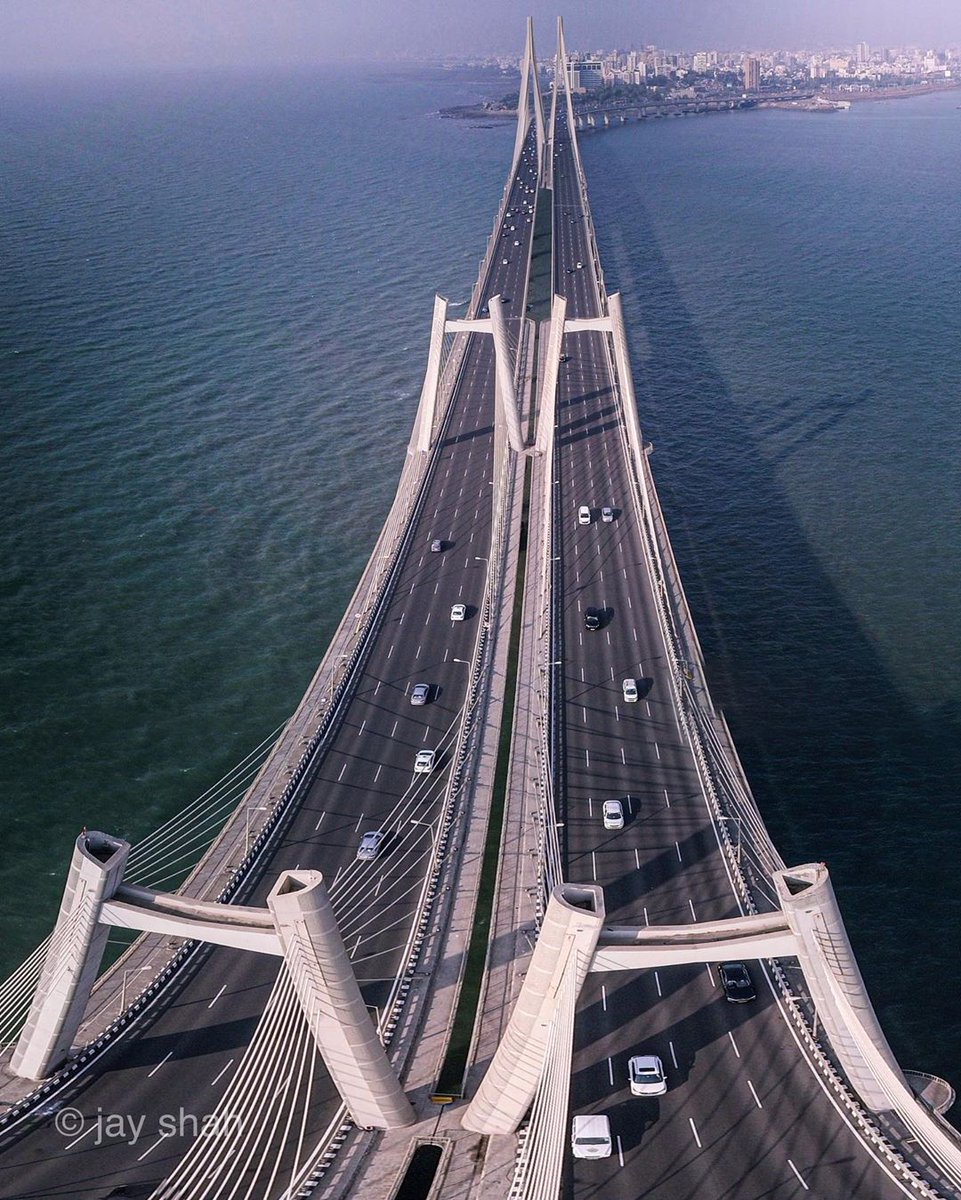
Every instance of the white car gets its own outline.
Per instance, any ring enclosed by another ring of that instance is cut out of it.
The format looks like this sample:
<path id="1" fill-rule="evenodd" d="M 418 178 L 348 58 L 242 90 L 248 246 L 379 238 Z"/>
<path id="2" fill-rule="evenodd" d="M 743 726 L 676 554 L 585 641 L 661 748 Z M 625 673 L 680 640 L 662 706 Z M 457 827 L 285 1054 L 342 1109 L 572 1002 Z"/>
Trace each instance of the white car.
<path id="1" fill-rule="evenodd" d="M 667 1082 L 662 1060 L 653 1055 L 631 1057 L 628 1064 L 629 1081 L 631 1094 L 637 1096 L 654 1096 L 666 1094 Z"/>
<path id="2" fill-rule="evenodd" d="M 601 509 L 601 518 L 603 523 L 611 523 L 614 519 L 614 512 L 613 508 L 609 506 L 606 506 Z"/>
<path id="3" fill-rule="evenodd" d="M 572 1123 L 571 1141 L 573 1157 L 582 1159 L 610 1157 L 612 1150 L 612 1144 L 609 1118 L 604 1114 L 574 1116 Z"/>
<path id="4" fill-rule="evenodd" d="M 583 269 L 583 263 L 579 261 L 576 264 L 576 269 Z"/>
<path id="5" fill-rule="evenodd" d="M 578 523 L 582 525 L 587 525 L 591 524 L 592 517 L 590 508 L 585 505 L 581 505 L 578 509 Z"/>
<path id="6" fill-rule="evenodd" d="M 414 768 L 414 773 L 429 773 L 434 769 L 436 757 L 436 751 L 432 750 L 421 750 L 416 753 Z"/>
<path id="7" fill-rule="evenodd" d="M 466 605 L 462 603 L 456 603 L 451 607 L 450 618 L 452 622 L 462 622 L 466 620 L 467 610 Z"/>
<path id="8" fill-rule="evenodd" d="M 639 697 L 637 681 L 633 678 L 627 678 L 622 681 L 623 698 L 625 703 L 636 703 Z"/>
<path id="9" fill-rule="evenodd" d="M 616 830 L 624 828 L 624 812 L 622 803 L 618 800 L 608 800 L 603 803 L 602 814 L 604 828 L 608 830 Z"/>
<path id="10" fill-rule="evenodd" d="M 373 831 L 364 834 L 362 838 L 356 854 L 358 860 L 368 861 L 376 858 L 387 833 L 383 831 Z"/>

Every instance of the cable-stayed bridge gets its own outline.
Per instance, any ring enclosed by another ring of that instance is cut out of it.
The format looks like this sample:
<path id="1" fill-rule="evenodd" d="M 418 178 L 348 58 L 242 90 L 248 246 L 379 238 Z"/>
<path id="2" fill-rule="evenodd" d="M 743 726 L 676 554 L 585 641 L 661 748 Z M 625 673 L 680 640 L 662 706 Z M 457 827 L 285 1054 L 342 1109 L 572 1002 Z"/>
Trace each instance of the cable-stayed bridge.
<path id="1" fill-rule="evenodd" d="M 961 1195 L 961 1145 L 935 1110 L 946 1097 L 932 1080 L 923 1100 L 892 1054 L 869 1003 L 823 863 L 787 867 L 765 832 L 722 716 L 713 705 L 640 428 L 620 299 L 605 288 L 580 156 L 559 25 L 553 90 L 544 106 L 529 25 L 511 172 L 465 318 L 435 301 L 425 380 L 396 500 L 343 622 L 301 705 L 279 736 L 139 847 L 88 829 L 78 837 L 56 930 L 0 991 L 3 1043 L 0 1196 L 166 1197 L 433 1196 L 880 1197 Z M 572 1114 L 607 1117 L 611 1152 L 592 1161 L 571 1155 Z M 637 1054 L 661 1058 L 668 1088 L 659 1096 L 631 1094 L 627 1061 Z M 726 1001 L 715 965 L 747 962 L 757 996 L 741 1005 Z M 141 933 L 119 962 L 97 978 L 109 929 Z M 483 957 L 479 991 L 469 948 Z"/>

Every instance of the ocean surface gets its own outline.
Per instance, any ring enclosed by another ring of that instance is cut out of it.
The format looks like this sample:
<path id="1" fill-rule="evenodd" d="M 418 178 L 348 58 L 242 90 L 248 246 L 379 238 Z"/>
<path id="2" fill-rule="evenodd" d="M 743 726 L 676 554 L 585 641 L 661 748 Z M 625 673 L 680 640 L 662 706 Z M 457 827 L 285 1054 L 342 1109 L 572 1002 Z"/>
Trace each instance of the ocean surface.
<path id="1" fill-rule="evenodd" d="M 183 74 L 0 84 L 0 730 L 0 974 L 7 974 L 50 929 L 72 840 L 84 824 L 139 839 L 239 761 L 291 713 L 340 618 L 394 492 L 425 364 L 433 294 L 467 300 L 507 174 L 512 126 L 440 119 L 438 108 L 505 92 L 503 83 L 411 70 Z M 582 142 L 608 287 L 624 291 L 642 424 L 713 681 L 773 837 L 788 863 L 827 860 L 873 1000 L 902 1063 L 961 1081 L 961 1003 L 956 982 L 961 905 L 961 436 L 961 112 L 954 93 L 858 106 L 841 115 L 758 112 L 665 121 L 589 135 Z"/>

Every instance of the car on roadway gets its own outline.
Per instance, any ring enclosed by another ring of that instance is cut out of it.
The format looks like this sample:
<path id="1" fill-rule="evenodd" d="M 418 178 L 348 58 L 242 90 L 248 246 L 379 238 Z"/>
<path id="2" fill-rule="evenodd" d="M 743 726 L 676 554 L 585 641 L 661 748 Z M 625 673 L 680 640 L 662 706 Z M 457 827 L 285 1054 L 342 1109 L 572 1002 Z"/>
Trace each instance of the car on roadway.
<path id="1" fill-rule="evenodd" d="M 434 539 L 431 541 L 430 548 L 431 552 L 436 553 L 442 552 L 444 548 L 444 543 L 442 539 Z"/>
<path id="2" fill-rule="evenodd" d="M 579 269 L 583 269 L 583 263 L 579 261 L 576 264 L 576 269 L 581 270 Z"/>
<path id="3" fill-rule="evenodd" d="M 519 247 L 521 243 L 520 242 L 519 240 L 514 240 L 514 243 L 513 243 L 515 247 Z"/>
<path id="4" fill-rule="evenodd" d="M 601 625 L 601 610 L 594 607 L 589 607 L 585 610 L 584 617 L 584 622 L 585 626 L 588 631 L 596 631 L 600 629 Z"/>
<path id="5" fill-rule="evenodd" d="M 467 606 L 462 603 L 456 603 L 451 607 L 450 618 L 452 622 L 462 622 L 466 620 L 467 612 Z"/>
<path id="6" fill-rule="evenodd" d="M 509 264 L 509 259 L 507 258 L 503 258 L 502 261 L 502 265 L 506 265 L 505 266 Z"/>
<path id="7" fill-rule="evenodd" d="M 571 1136 L 572 1153 L 575 1158 L 585 1159 L 609 1157 L 613 1151 L 609 1118 L 603 1114 L 573 1116 Z"/>
<path id="8" fill-rule="evenodd" d="M 412 706 L 422 706 L 428 704 L 430 697 L 430 684 L 421 682 L 414 685 L 410 695 L 410 702 Z"/>
<path id="9" fill-rule="evenodd" d="M 624 829 L 625 819 L 623 806 L 620 800 L 608 800 L 603 802 L 602 812 L 603 825 L 605 829 L 610 830 Z"/>
<path id="10" fill-rule="evenodd" d="M 614 512 L 613 508 L 609 506 L 606 506 L 601 508 L 601 518 L 603 523 L 611 523 L 614 519 Z"/>
<path id="11" fill-rule="evenodd" d="M 666 1094 L 667 1082 L 662 1060 L 656 1055 L 640 1055 L 629 1058 L 628 1069 L 630 1091 L 633 1096 L 654 1096 Z"/>
<path id="12" fill-rule="evenodd" d="M 429 773 L 434 769 L 436 758 L 436 751 L 432 750 L 419 750 L 415 755 L 414 770 L 415 773 Z"/>
<path id="13" fill-rule="evenodd" d="M 592 521 L 592 516 L 590 507 L 586 505 L 579 506 L 577 515 L 578 523 L 582 525 L 589 525 Z"/>
<path id="14" fill-rule="evenodd" d="M 639 696 L 637 680 L 633 678 L 627 678 L 622 681 L 622 688 L 623 698 L 625 703 L 637 703 Z"/>
<path id="15" fill-rule="evenodd" d="M 746 1003 L 756 999 L 756 993 L 751 976 L 746 965 L 742 962 L 724 962 L 719 964 L 718 969 L 719 978 L 727 1000 L 734 1003 Z"/>
<path id="16" fill-rule="evenodd" d="M 385 831 L 371 831 L 363 835 L 356 854 L 357 860 L 368 861 L 376 858 L 387 835 Z"/>

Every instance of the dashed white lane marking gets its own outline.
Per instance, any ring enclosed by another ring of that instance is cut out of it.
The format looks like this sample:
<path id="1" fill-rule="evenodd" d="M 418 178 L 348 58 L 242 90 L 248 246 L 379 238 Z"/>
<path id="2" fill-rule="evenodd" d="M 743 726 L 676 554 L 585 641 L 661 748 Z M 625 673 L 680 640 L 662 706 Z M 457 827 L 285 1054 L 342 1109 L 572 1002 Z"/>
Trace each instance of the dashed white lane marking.
<path id="1" fill-rule="evenodd" d="M 391 733 L 390 737 L 393 738 L 396 732 L 399 722 L 395 720 Z"/>
<path id="2" fill-rule="evenodd" d="M 169 1051 L 165 1057 L 148 1073 L 148 1078 L 152 1077 L 168 1060 L 172 1055 L 173 1051 Z"/>
<path id="3" fill-rule="evenodd" d="M 757 1094 L 753 1084 L 751 1080 L 748 1080 L 747 1083 L 756 1104 L 759 1109 L 764 1108 Z"/>
<path id="4" fill-rule="evenodd" d="M 635 848 L 634 851 L 636 865 L 636 869 L 640 870 L 639 852 L 637 848 Z"/>
<path id="5" fill-rule="evenodd" d="M 659 998 L 663 995 L 659 978 L 659 974 L 655 969 L 654 974 L 654 978 L 657 991 Z"/>
<path id="6" fill-rule="evenodd" d="M 326 815 L 326 811 L 321 813 L 320 817 L 317 822 L 315 826 L 315 831 L 319 830 L 320 826 L 322 823 Z"/>
<path id="7" fill-rule="evenodd" d="M 661 758 L 658 744 L 655 741 L 654 746 L 656 754 L 658 761 Z"/>
<path id="8" fill-rule="evenodd" d="M 603 985 L 601 985 L 602 1007 L 603 1011 L 607 1012 L 607 1004 L 606 987 Z"/>
<path id="9" fill-rule="evenodd" d="M 346 761 L 342 766 L 340 772 L 338 776 L 338 783 L 342 778 L 344 773 L 345 773 L 347 765 Z"/>
<path id="10" fill-rule="evenodd" d="M 664 789 L 664 795 L 666 803 L 666 807 L 671 808 L 671 803 L 669 795 L 667 789 Z"/>
<path id="11" fill-rule="evenodd" d="M 698 1148 L 702 1148 L 702 1144 L 693 1118 L 689 1118 L 689 1122 Z"/>
<path id="12" fill-rule="evenodd" d="M 671 1057 L 675 1070 L 679 1069 L 678 1061 L 676 1055 L 674 1044 L 672 1040 L 669 1040 L 669 1048 Z"/>
<path id="13" fill-rule="evenodd" d="M 382 768 L 383 764 L 379 764 L 373 780 L 375 784 L 379 778 Z"/>
<path id="14" fill-rule="evenodd" d="M 616 1135 L 616 1138 L 618 1150 L 618 1155 L 620 1166 L 623 1168 L 625 1164 L 621 1139 L 620 1135 Z"/>
<path id="15" fill-rule="evenodd" d="M 207 1006 L 208 1010 L 212 1008 L 217 1001 L 226 989 L 228 985 L 224 984 L 210 1002 Z"/>
<path id="16" fill-rule="evenodd" d="M 675 841 L 675 845 L 677 856 L 679 863 L 683 863 L 682 855 L 678 841 Z"/>
<path id="17" fill-rule="evenodd" d="M 623 765 L 626 765 L 626 761 L 624 748 L 622 746 L 620 750 Z"/>
<path id="18" fill-rule="evenodd" d="M 596 860 L 596 856 L 593 850 L 591 854 L 592 860 L 592 870 L 593 878 L 596 883 L 597 877 Z"/>
<path id="19" fill-rule="evenodd" d="M 729 1037 L 736 1056 L 740 1058 L 740 1053 L 732 1032 L 729 1031 Z"/>
<path id="20" fill-rule="evenodd" d="M 234 1062 L 233 1058 L 227 1064 L 227 1066 L 221 1068 L 210 1082 L 210 1086 L 214 1087 L 217 1081 L 224 1078 L 222 1077 L 227 1074 L 228 1070 L 234 1066 Z M 70 1150 L 69 1146 L 66 1150 Z"/>
<path id="21" fill-rule="evenodd" d="M 361 727 L 359 728 L 357 736 L 361 736 L 363 734 L 366 724 L 366 717 L 362 722 Z"/>
<path id="22" fill-rule="evenodd" d="M 647 907 L 645 905 L 643 908 L 643 913 L 646 927 L 650 925 Z"/>
<path id="23" fill-rule="evenodd" d="M 689 904 L 694 922 L 697 923 L 697 918 L 693 900 L 689 898 Z"/>
<path id="24" fill-rule="evenodd" d="M 787 1160 L 789 1166 L 804 1190 L 807 1191 L 810 1189 L 791 1159 Z"/>
<path id="25" fill-rule="evenodd" d="M 609 1071 L 609 1079 L 611 1087 L 615 1086 L 614 1085 L 614 1081 L 613 1066 L 612 1060 L 609 1056 L 607 1060 Z"/>
<path id="26" fill-rule="evenodd" d="M 361 813 L 355 826 L 355 832 L 358 831 L 364 819 L 364 815 L 365 814 Z"/>

